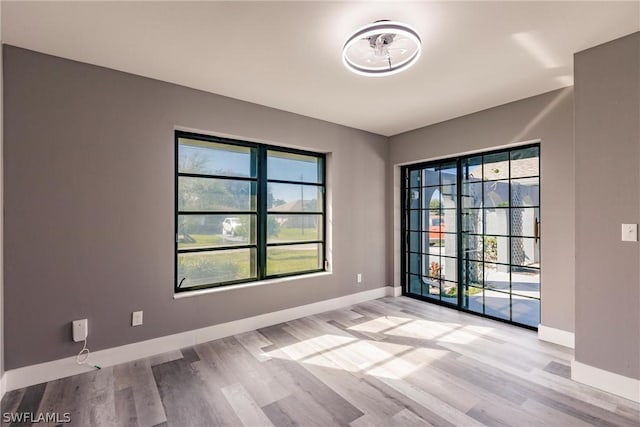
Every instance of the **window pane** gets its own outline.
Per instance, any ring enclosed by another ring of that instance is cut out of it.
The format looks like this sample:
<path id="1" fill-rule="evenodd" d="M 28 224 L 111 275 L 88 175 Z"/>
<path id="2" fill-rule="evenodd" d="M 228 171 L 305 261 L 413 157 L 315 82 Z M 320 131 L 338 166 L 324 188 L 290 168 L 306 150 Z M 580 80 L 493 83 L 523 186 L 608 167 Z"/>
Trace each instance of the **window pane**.
<path id="1" fill-rule="evenodd" d="M 484 165 L 483 166 L 483 179 L 487 180 L 509 179 L 509 152 L 501 152 L 483 156 Z"/>
<path id="2" fill-rule="evenodd" d="M 539 206 L 539 178 L 527 178 L 523 179 L 511 180 L 511 206 L 520 206 L 524 207 Z"/>
<path id="3" fill-rule="evenodd" d="M 512 293 L 535 298 L 540 298 L 540 270 L 535 268 L 515 267 L 511 267 Z"/>
<path id="4" fill-rule="evenodd" d="M 255 210 L 256 202 L 256 182 L 221 179 L 183 177 L 179 177 L 178 180 L 179 191 L 178 196 L 178 211 L 251 211 Z"/>
<path id="5" fill-rule="evenodd" d="M 457 258 L 445 257 L 441 257 L 440 261 L 441 275 L 442 278 L 448 281 L 457 282 Z"/>
<path id="6" fill-rule="evenodd" d="M 421 293 L 422 281 L 420 277 L 415 275 L 409 275 L 409 292 L 414 294 L 421 295 Z"/>
<path id="7" fill-rule="evenodd" d="M 182 281 L 181 289 L 202 285 L 214 284 L 231 281 L 251 279 L 256 277 L 256 249 L 233 249 L 231 250 L 223 250 L 212 252 L 206 252 L 184 253 L 178 254 L 177 279 L 178 285 Z"/>
<path id="8" fill-rule="evenodd" d="M 422 256 L 422 263 L 423 269 L 422 274 L 435 279 L 439 279 L 441 276 L 442 270 L 440 262 L 440 255 L 436 256 L 427 254 Z"/>
<path id="9" fill-rule="evenodd" d="M 423 213 L 423 229 L 428 232 L 431 244 L 436 241 L 442 239 L 442 234 L 444 230 L 445 225 L 440 210 L 424 210 Z"/>
<path id="10" fill-rule="evenodd" d="M 256 177 L 256 154 L 254 148 L 189 139 L 179 138 L 178 153 L 178 168 L 180 173 L 188 173 L 214 175 L 236 176 L 241 177 Z"/>
<path id="11" fill-rule="evenodd" d="M 422 226 L 421 220 L 422 214 L 423 211 L 417 210 L 411 210 L 409 214 L 409 229 L 413 231 L 421 231 L 423 227 Z"/>
<path id="12" fill-rule="evenodd" d="M 443 281 L 441 288 L 441 297 L 442 301 L 452 304 L 457 304 L 457 283 L 447 281 Z"/>
<path id="13" fill-rule="evenodd" d="M 426 245 L 422 247 L 422 252 L 431 255 L 436 256 L 440 256 L 440 253 L 443 252 L 444 242 L 440 235 L 436 235 L 435 237 L 429 233 L 424 233 L 429 239 Z"/>
<path id="14" fill-rule="evenodd" d="M 484 183 L 484 208 L 497 207 L 509 207 L 509 181 L 505 180 L 506 181 L 492 181 Z"/>
<path id="15" fill-rule="evenodd" d="M 540 216 L 539 213 L 539 208 L 511 208 L 511 235 L 518 236 L 535 237 L 535 233 L 536 221 L 539 221 Z M 540 235 L 540 227 L 538 227 L 538 238 Z"/>
<path id="16" fill-rule="evenodd" d="M 499 292 L 489 290 L 485 290 L 485 314 L 491 316 L 507 320 L 510 320 L 510 304 L 511 302 L 509 293 Z"/>
<path id="17" fill-rule="evenodd" d="M 268 183 L 267 203 L 270 211 L 287 212 L 322 212 L 322 195 L 319 187 L 315 186 L 275 183 Z"/>
<path id="18" fill-rule="evenodd" d="M 267 275 L 275 275 L 316 270 L 323 269 L 323 261 L 322 244 L 303 244 L 299 245 L 292 245 L 272 247 L 267 247 Z"/>
<path id="19" fill-rule="evenodd" d="M 508 228 L 509 226 L 509 208 L 496 208 L 494 209 L 485 209 L 485 233 L 495 235 L 505 235 L 509 234 Z"/>
<path id="20" fill-rule="evenodd" d="M 511 158 L 510 166 L 511 170 L 510 172 L 511 178 L 538 176 L 539 174 L 539 147 L 531 147 L 523 149 L 511 151 L 510 159 Z"/>
<path id="21" fill-rule="evenodd" d="M 457 235 L 453 233 L 443 233 L 441 243 L 443 247 L 442 251 L 442 255 L 454 257 L 457 256 Z"/>
<path id="22" fill-rule="evenodd" d="M 509 257 L 509 237 L 493 236 L 484 236 L 484 262 L 494 262 L 506 264 L 510 264 Z"/>
<path id="23" fill-rule="evenodd" d="M 426 278 L 426 277 L 422 279 L 422 295 L 429 298 L 440 299 L 440 282 L 438 279 Z"/>
<path id="24" fill-rule="evenodd" d="M 462 174 L 463 182 L 467 182 L 482 181 L 482 156 L 478 156 L 470 158 L 462 160 Z"/>
<path id="25" fill-rule="evenodd" d="M 423 237 L 423 233 L 417 232 L 410 232 L 409 235 L 409 241 L 410 251 L 413 252 L 420 252 L 421 248 L 421 239 L 425 237 Z"/>
<path id="26" fill-rule="evenodd" d="M 410 187 L 419 187 L 422 185 L 421 182 L 421 171 L 419 170 L 411 170 L 409 173 L 410 183 Z"/>
<path id="27" fill-rule="evenodd" d="M 483 234 L 483 227 L 482 210 L 478 209 L 465 209 L 462 213 L 462 231 L 467 232 L 474 234 Z"/>
<path id="28" fill-rule="evenodd" d="M 483 289 L 471 286 L 465 287 L 463 299 L 463 307 L 469 310 L 474 312 L 483 313 L 484 303 L 484 293 Z"/>
<path id="29" fill-rule="evenodd" d="M 528 298 L 516 295 L 512 295 L 512 309 L 513 321 L 534 327 L 538 327 L 540 323 L 540 301 L 537 299 Z"/>
<path id="30" fill-rule="evenodd" d="M 443 209 L 441 212 L 441 220 L 440 224 L 441 232 L 454 233 L 456 232 L 457 220 L 457 209 Z"/>
<path id="31" fill-rule="evenodd" d="M 515 265 L 524 266 L 535 267 L 539 268 L 540 264 L 539 240 L 537 241 L 532 238 L 517 238 L 513 237 L 511 244 L 511 264 Z"/>
<path id="32" fill-rule="evenodd" d="M 442 199 L 442 208 L 456 208 L 457 204 L 457 185 L 445 185 L 441 187 Z"/>
<path id="33" fill-rule="evenodd" d="M 464 235 L 463 238 L 463 257 L 466 259 L 482 261 L 483 259 L 483 240 L 482 236 Z"/>
<path id="34" fill-rule="evenodd" d="M 471 182 L 463 184 L 462 191 L 462 206 L 466 208 L 478 208 L 482 207 L 482 182 Z"/>
<path id="35" fill-rule="evenodd" d="M 469 285 L 479 287 L 483 287 L 483 275 L 484 265 L 482 262 L 468 261 L 463 261 L 463 269 L 464 281 Z"/>
<path id="36" fill-rule="evenodd" d="M 510 267 L 507 265 L 488 263 L 484 263 L 484 282 L 485 288 L 490 289 L 501 290 L 509 292 L 510 286 Z"/>
<path id="37" fill-rule="evenodd" d="M 423 168 L 422 171 L 423 178 L 422 179 L 422 186 L 436 186 L 440 184 L 440 175 L 439 168 L 430 167 L 428 168 Z"/>
<path id="38" fill-rule="evenodd" d="M 276 180 L 297 181 L 311 183 L 322 183 L 322 159 L 317 157 L 272 150 L 268 150 L 267 159 L 267 171 L 269 180 Z"/>
<path id="39" fill-rule="evenodd" d="M 188 249 L 240 245 L 255 244 L 256 240 L 256 215 L 240 215 L 231 217 L 224 215 L 178 215 L 178 245 L 179 249 Z"/>
<path id="40" fill-rule="evenodd" d="M 413 254 L 409 254 L 409 272 L 413 274 L 422 275 L 421 264 L 421 255 L 419 254 L 415 254 L 411 253 Z"/>
<path id="41" fill-rule="evenodd" d="M 449 164 L 445 164 L 441 166 L 440 176 L 442 185 L 455 185 L 457 182 L 457 168 L 456 163 L 451 163 Z"/>
<path id="42" fill-rule="evenodd" d="M 422 206 L 419 206 L 423 209 L 440 209 L 442 205 L 441 194 L 441 187 L 437 186 L 436 187 L 430 186 L 432 187 L 425 187 L 423 190 Z"/>
<path id="43" fill-rule="evenodd" d="M 409 208 L 412 209 L 420 209 L 422 206 L 422 193 L 420 189 L 409 189 L 408 192 Z"/>
<path id="44" fill-rule="evenodd" d="M 280 243 L 296 241 L 314 241 L 322 240 L 322 215 L 289 215 L 269 214 L 267 221 L 267 233 L 268 243 Z"/>

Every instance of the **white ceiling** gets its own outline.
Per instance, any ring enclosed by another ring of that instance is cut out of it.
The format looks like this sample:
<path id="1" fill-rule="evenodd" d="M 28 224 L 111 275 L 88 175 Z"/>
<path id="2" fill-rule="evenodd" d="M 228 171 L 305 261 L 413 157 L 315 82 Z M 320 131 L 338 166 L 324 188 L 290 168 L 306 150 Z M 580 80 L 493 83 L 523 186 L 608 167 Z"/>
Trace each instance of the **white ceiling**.
<path id="1" fill-rule="evenodd" d="M 2 2 L 2 39 L 4 43 L 175 83 L 333 122 L 388 136 L 572 84 L 573 53 L 639 30 L 640 26 L 640 0 L 624 2 L 398 2 L 140 2 Z M 341 47 L 350 33 L 361 26 L 380 19 L 397 20 L 413 26 L 423 38 L 423 55 L 413 68 L 393 76 L 373 78 L 358 76 L 346 70 L 341 61 Z"/>

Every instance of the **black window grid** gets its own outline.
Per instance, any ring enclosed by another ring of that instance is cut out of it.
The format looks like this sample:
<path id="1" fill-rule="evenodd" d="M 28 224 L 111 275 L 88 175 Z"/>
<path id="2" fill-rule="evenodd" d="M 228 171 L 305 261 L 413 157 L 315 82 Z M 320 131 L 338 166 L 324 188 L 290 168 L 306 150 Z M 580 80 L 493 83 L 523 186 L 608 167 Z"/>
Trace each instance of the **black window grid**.
<path id="1" fill-rule="evenodd" d="M 511 182 L 529 179 L 538 179 L 538 197 L 539 199 L 540 175 L 524 175 L 511 178 L 511 170 L 512 158 L 512 152 L 527 148 L 536 148 L 538 152 L 538 162 L 540 154 L 539 143 L 526 146 L 491 152 L 478 155 L 461 156 L 455 159 L 457 165 L 458 175 L 457 186 L 458 202 L 456 206 L 459 210 L 457 231 L 458 237 L 457 253 L 459 258 L 457 279 L 459 283 L 463 281 L 464 267 L 465 262 L 477 262 L 483 264 L 503 266 L 509 270 L 509 291 L 485 287 L 484 274 L 481 280 L 481 288 L 467 283 L 463 290 L 461 285 L 458 291 L 459 299 L 457 308 L 466 311 L 474 311 L 469 309 L 463 309 L 461 304 L 462 294 L 467 288 L 477 288 L 483 291 L 482 312 L 480 314 L 530 329 L 538 329 L 536 327 L 513 321 L 513 296 L 539 301 L 541 298 L 519 294 L 512 289 L 512 275 L 513 269 L 525 269 L 540 272 L 540 266 L 516 264 L 512 263 L 513 239 L 534 240 L 538 245 L 538 256 L 541 257 L 539 241 L 541 234 L 539 229 L 537 236 L 512 234 L 512 209 L 538 209 L 538 215 L 540 211 L 540 204 L 512 205 Z M 410 171 L 427 167 L 432 167 L 441 161 L 436 161 L 417 165 L 413 165 L 403 168 L 402 214 L 402 267 L 403 293 L 412 296 L 409 288 L 410 284 L 410 276 L 417 276 L 409 271 L 408 259 L 411 255 L 424 253 L 410 250 L 409 241 L 409 233 L 421 232 L 426 234 L 426 230 L 411 229 L 410 213 L 425 210 L 421 207 L 411 209 L 407 192 L 420 189 L 422 197 L 422 189 L 435 186 L 431 185 L 416 185 L 409 180 Z M 463 245 L 463 236 L 475 236 L 484 238 L 489 237 L 508 238 L 508 263 L 499 263 L 491 260 L 487 260 L 484 245 L 479 251 L 482 256 L 478 259 L 470 259 L 465 257 L 465 249 Z M 485 314 L 485 290 L 509 295 L 509 318 L 505 319 Z M 499 206 L 486 208 L 484 204 L 485 196 L 485 182 L 493 183 L 503 181 L 509 182 L 508 202 L 506 206 Z M 506 224 L 507 234 L 487 234 L 485 226 L 486 222 L 485 216 L 487 211 L 493 209 L 504 209 L 509 211 L 508 220 Z M 507 153 L 505 161 L 508 168 L 507 176 L 493 179 L 485 179 L 484 169 L 485 165 L 484 161 L 485 157 L 501 153 Z M 471 233 L 463 230 L 462 217 L 472 210 L 481 211 L 483 228 L 481 233 Z M 482 207 L 465 207 L 464 201 L 466 184 L 477 183 L 481 190 Z M 480 167 L 480 176 L 469 177 L 469 168 L 465 169 L 465 163 L 469 160 L 476 160 L 472 168 Z M 442 160 L 449 165 L 452 159 Z M 429 300 L 434 299 L 430 295 Z"/>
<path id="2" fill-rule="evenodd" d="M 227 286 L 283 277 L 294 276 L 326 271 L 326 181 L 326 156 L 321 153 L 275 146 L 181 131 L 175 131 L 175 179 L 174 184 L 175 206 L 174 241 L 174 267 L 175 293 Z M 186 215 L 252 215 L 256 217 L 256 243 L 240 245 L 220 245 L 212 247 L 194 248 L 178 248 L 178 223 L 180 216 Z M 256 250 L 256 276 L 246 279 L 224 281 L 181 288 L 182 279 L 177 276 L 179 255 L 188 253 L 228 251 L 242 249 Z M 178 182 L 180 177 L 209 178 L 236 181 L 247 181 L 256 183 L 256 210 L 179 210 L 179 189 Z M 256 164 L 251 166 L 253 176 L 243 176 L 179 172 L 179 146 L 181 138 L 254 148 L 256 152 Z M 302 180 L 267 179 L 267 151 L 273 151 L 305 155 L 320 158 L 321 175 L 320 182 L 310 182 Z M 267 228 L 268 214 L 321 216 L 322 226 L 321 239 L 306 240 L 276 243 L 268 243 Z M 320 268 L 279 274 L 267 274 L 267 247 L 273 247 L 297 245 L 302 244 L 319 244 L 322 249 L 320 256 Z M 267 208 L 267 183 L 293 184 L 318 187 L 321 200 L 321 209 L 316 211 L 279 211 Z"/>

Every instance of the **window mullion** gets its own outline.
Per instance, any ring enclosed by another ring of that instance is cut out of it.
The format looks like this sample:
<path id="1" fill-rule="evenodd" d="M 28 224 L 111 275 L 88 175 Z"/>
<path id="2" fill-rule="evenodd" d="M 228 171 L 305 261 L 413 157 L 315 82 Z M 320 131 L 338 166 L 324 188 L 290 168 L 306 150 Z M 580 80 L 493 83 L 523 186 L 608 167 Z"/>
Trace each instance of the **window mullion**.
<path id="1" fill-rule="evenodd" d="M 257 175 L 258 179 L 257 216 L 258 221 L 257 250 L 257 255 L 258 261 L 257 270 L 258 278 L 263 280 L 266 276 L 267 234 L 267 201 L 268 197 L 267 166 L 267 150 L 265 146 L 260 146 L 257 151 L 258 163 Z"/>

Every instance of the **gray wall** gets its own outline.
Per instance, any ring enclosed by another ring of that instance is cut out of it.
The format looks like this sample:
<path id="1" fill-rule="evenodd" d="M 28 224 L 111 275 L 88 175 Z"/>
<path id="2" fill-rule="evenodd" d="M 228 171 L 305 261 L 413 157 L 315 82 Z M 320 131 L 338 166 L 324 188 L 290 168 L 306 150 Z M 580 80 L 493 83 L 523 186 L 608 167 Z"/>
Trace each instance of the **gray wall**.
<path id="1" fill-rule="evenodd" d="M 638 242 L 621 242 L 621 223 L 640 223 L 640 32 L 576 54 L 574 59 L 575 80 L 576 224 L 576 361 L 633 378 L 640 379 L 640 251 Z"/>
<path id="2" fill-rule="evenodd" d="M 81 347 L 70 339 L 70 320 L 89 318 L 89 346 L 93 351 L 350 294 L 386 285 L 386 253 L 385 168 L 387 161 L 387 138 L 265 107 L 144 78 L 11 47 L 4 46 L 5 117 L 5 345 L 6 369 L 10 369 L 76 354 Z M 332 196 L 333 276 L 295 280 L 262 287 L 233 290 L 178 300 L 173 300 L 174 176 L 174 126 L 196 129 L 332 153 L 329 174 Z M 144 310 L 144 326 L 130 328 L 130 317 L 133 310 Z M 356 284 L 356 273 L 363 273 L 363 284 Z"/>
<path id="3" fill-rule="evenodd" d="M 389 164 L 390 172 L 398 176 L 398 164 L 452 156 L 458 154 L 489 149 L 509 144 L 537 139 L 541 140 L 541 253 L 542 274 L 541 279 L 541 320 L 543 325 L 568 331 L 574 331 L 574 223 L 573 100 L 572 88 L 566 88 L 497 107 L 405 133 L 390 138 Z M 389 192 L 396 196 L 389 204 L 390 215 L 399 212 L 398 179 L 395 183 L 389 182 Z M 397 217 L 394 229 L 390 229 L 387 240 L 393 239 L 397 249 L 398 235 Z M 388 264 L 398 266 L 398 251 L 392 251 L 388 256 Z M 399 276 L 396 270 L 394 278 L 392 271 L 387 279 L 398 284 Z"/>

